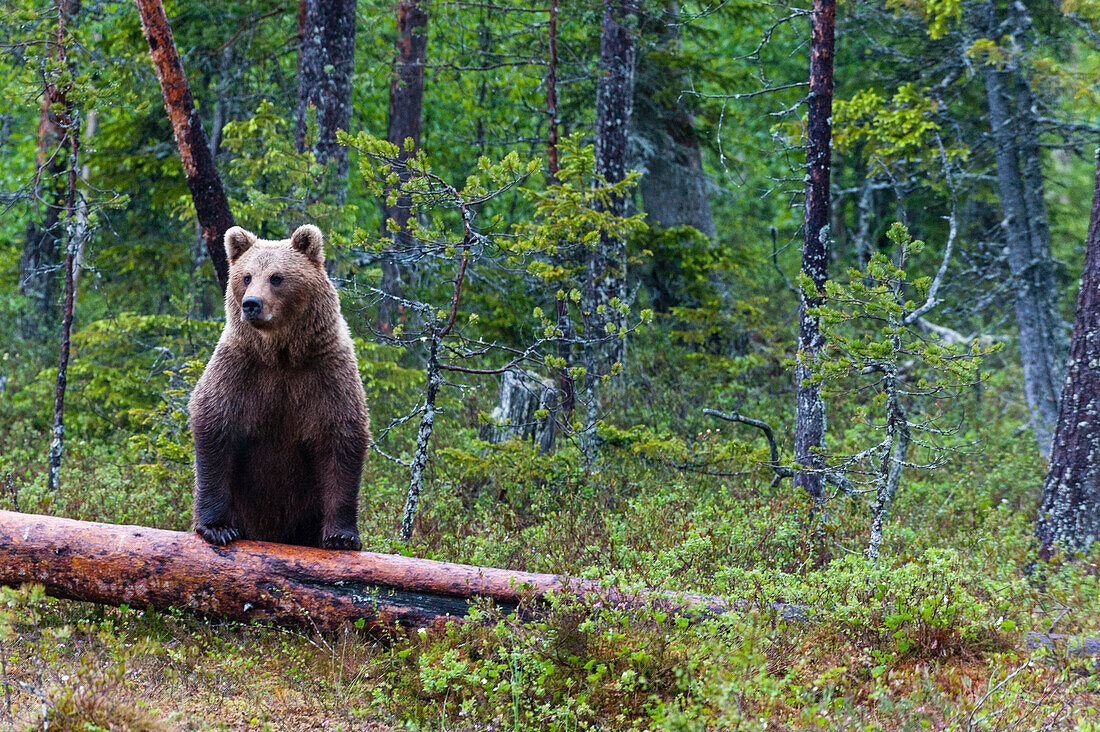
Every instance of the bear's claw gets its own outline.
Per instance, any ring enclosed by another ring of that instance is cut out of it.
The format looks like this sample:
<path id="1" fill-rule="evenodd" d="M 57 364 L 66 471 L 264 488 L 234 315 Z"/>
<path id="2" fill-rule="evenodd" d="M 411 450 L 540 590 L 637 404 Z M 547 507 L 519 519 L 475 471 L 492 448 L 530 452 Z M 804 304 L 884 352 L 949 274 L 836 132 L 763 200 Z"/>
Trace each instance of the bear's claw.
<path id="1" fill-rule="evenodd" d="M 357 533 L 348 531 L 337 531 L 333 532 L 326 532 L 322 541 L 322 548 L 326 549 L 360 551 L 362 546 L 360 538 Z"/>
<path id="2" fill-rule="evenodd" d="M 199 526 L 195 529 L 197 534 L 210 544 L 217 546 L 224 546 L 241 538 L 241 534 L 240 530 L 234 527 L 221 525 L 215 525 L 211 526 Z"/>

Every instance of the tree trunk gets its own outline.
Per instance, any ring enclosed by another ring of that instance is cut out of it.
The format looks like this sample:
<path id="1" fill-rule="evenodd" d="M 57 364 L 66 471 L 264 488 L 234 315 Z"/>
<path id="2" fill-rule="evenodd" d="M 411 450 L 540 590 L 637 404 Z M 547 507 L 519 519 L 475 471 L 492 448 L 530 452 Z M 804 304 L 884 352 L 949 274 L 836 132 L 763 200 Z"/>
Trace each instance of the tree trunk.
<path id="1" fill-rule="evenodd" d="M 362 619 L 370 629 L 384 630 L 395 625 L 440 626 L 465 617 L 473 598 L 490 598 L 507 611 L 559 593 L 575 596 L 594 596 L 625 609 L 655 606 L 681 614 L 723 613 L 735 608 L 716 598 L 690 593 L 651 591 L 628 593 L 603 587 L 591 580 L 482 567 L 367 552 L 336 551 L 251 541 L 237 541 L 223 548 L 211 546 L 195 534 L 141 527 L 104 524 L 0 511 L 0 585 L 43 584 L 51 597 L 157 609 L 184 608 L 205 615 L 243 621 L 255 620 L 331 631 Z M 797 617 L 799 608 L 775 606 L 783 617 Z"/>
<path id="2" fill-rule="evenodd" d="M 558 82 L 558 30 L 559 0 L 550 0 L 548 27 L 548 56 L 546 77 L 547 95 L 547 160 L 550 184 L 558 183 L 559 161 L 559 110 L 557 90 Z M 560 407 L 564 414 L 563 422 L 567 422 L 574 409 L 575 401 L 575 383 L 568 370 L 573 364 L 571 341 L 574 331 L 569 312 L 568 300 L 564 297 L 558 298 L 555 293 L 555 305 L 556 325 L 561 334 L 557 342 L 557 355 L 564 363 L 558 374 L 560 394 Z M 558 250 L 557 264 L 570 271 L 575 265 L 565 246 Z"/>
<path id="3" fill-rule="evenodd" d="M 1100 361 L 1100 162 L 1098 162 L 1092 209 L 1070 353 L 1050 460 L 1050 469 L 1045 482 L 1036 532 L 1040 547 L 1040 555 L 1045 561 L 1061 550 L 1070 552 L 1087 551 L 1100 535 L 1100 371 L 1095 367 Z"/>
<path id="4" fill-rule="evenodd" d="M 795 470 L 794 485 L 802 488 L 817 502 L 824 500 L 824 493 L 821 458 L 814 453 L 823 448 L 825 427 L 824 407 L 818 384 L 812 382 L 808 362 L 819 358 L 824 342 L 817 319 L 807 311 L 823 304 L 823 290 L 828 274 L 828 246 L 830 211 L 831 122 L 833 90 L 833 64 L 835 40 L 835 0 L 814 0 L 811 17 L 812 31 L 811 38 L 807 130 L 807 169 L 805 198 L 802 272 L 814 282 L 815 292 L 802 292 L 799 313 L 799 349 L 795 364 L 796 399 L 795 458 L 798 464 L 814 470 Z"/>
<path id="5" fill-rule="evenodd" d="M 872 511 L 872 520 L 868 545 L 867 556 L 871 562 L 877 562 L 880 553 L 885 525 L 891 505 L 899 488 L 911 438 L 910 426 L 901 399 L 901 392 L 896 364 L 890 364 L 883 375 L 883 381 L 887 397 L 887 419 L 885 427 L 887 434 L 879 474 L 876 481 L 876 496 Z M 892 339 L 895 352 L 901 352 L 901 338 L 895 335 Z"/>
<path id="6" fill-rule="evenodd" d="M 604 0 L 596 105 L 595 158 L 597 176 L 612 185 L 626 178 L 629 138 L 633 105 L 636 9 L 635 0 Z M 613 324 L 621 329 L 626 322 L 610 303 L 612 299 L 626 300 L 626 249 L 624 241 L 602 233 L 599 243 L 590 251 L 586 276 L 586 340 L 607 337 L 606 325 Z M 624 358 L 624 340 L 612 337 L 587 358 L 586 368 L 597 358 L 605 362 L 621 362 Z M 625 214 L 626 198 L 614 195 L 605 207 L 608 212 L 620 217 Z"/>
<path id="7" fill-rule="evenodd" d="M 65 209 L 66 223 L 64 272 L 65 282 L 60 343 L 59 367 L 56 379 L 53 428 L 48 460 L 48 491 L 57 491 L 60 486 L 60 472 L 64 441 L 64 407 L 67 385 L 67 371 L 69 362 L 75 290 L 74 265 L 78 243 L 77 183 L 78 177 L 80 142 L 80 127 L 72 102 L 66 99 L 63 117 L 58 119 L 59 127 L 64 130 L 68 144 Z M 59 8 L 58 40 L 60 65 L 66 65 L 64 40 L 65 32 L 65 8 Z"/>
<path id="8" fill-rule="evenodd" d="M 645 171 L 638 186 L 648 222 L 657 228 L 666 229 L 681 226 L 691 226 L 710 238 L 717 236 L 711 208 L 694 117 L 683 105 L 675 101 L 676 94 L 690 85 L 686 74 L 672 63 L 652 60 L 654 55 L 639 56 L 633 125 L 637 134 L 647 140 L 645 147 L 649 154 L 643 154 L 639 167 Z M 651 15 L 646 19 L 658 25 L 659 46 L 665 55 L 679 52 L 681 44 L 680 31 L 682 20 L 679 5 L 672 3 L 666 7 L 664 13 Z"/>
<path id="9" fill-rule="evenodd" d="M 862 167 L 862 179 L 859 196 L 856 205 L 855 255 L 859 270 L 865 270 L 876 248 L 871 236 L 874 213 L 874 202 L 873 177 L 869 175 L 868 167 L 865 163 Z"/>
<path id="10" fill-rule="evenodd" d="M 52 437 L 48 461 L 48 490 L 54 492 L 60 489 L 60 472 L 64 443 L 64 408 L 67 386 L 67 372 L 69 363 L 75 294 L 74 264 L 76 256 L 78 229 L 76 206 L 77 169 L 79 156 L 80 136 L 79 126 L 70 108 L 69 130 L 70 144 L 68 183 L 66 239 L 64 269 L 65 285 L 62 314 L 59 364 L 55 387 L 55 399 Z"/>
<path id="11" fill-rule="evenodd" d="M 228 264 L 223 241 L 225 231 L 234 225 L 233 217 L 210 151 L 199 114 L 196 109 L 162 3 L 158 0 L 135 0 L 140 14 L 142 26 L 161 88 L 168 114 L 208 253 L 211 259 L 219 285 L 224 293 L 228 276 Z"/>
<path id="12" fill-rule="evenodd" d="M 74 290 L 78 288 L 80 275 L 86 265 L 86 248 L 89 236 L 89 204 L 86 195 L 79 195 L 76 202 L 75 256 L 74 261 Z M 81 136 L 81 144 L 83 147 L 94 134 L 98 123 L 98 113 L 95 109 L 91 109 L 86 113 L 84 127 Z M 86 158 L 80 169 L 80 178 L 86 190 L 91 174 L 91 168 Z"/>
<path id="13" fill-rule="evenodd" d="M 59 111 L 68 107 L 67 90 L 48 79 L 45 87 L 40 112 L 33 196 L 35 202 L 44 204 L 45 209 L 41 223 L 29 223 L 26 231 L 20 268 L 19 293 L 31 300 L 33 316 L 25 318 L 21 328 L 25 337 L 32 337 L 43 332 L 54 319 L 52 315 L 56 312 L 55 293 L 55 269 L 59 263 L 59 245 L 63 238 L 60 233 L 61 214 L 65 209 L 67 191 L 66 178 L 68 155 L 66 131 L 59 118 Z M 64 0 L 57 5 L 58 27 L 56 42 L 50 54 L 63 59 L 66 27 L 76 8 L 71 0 Z"/>
<path id="14" fill-rule="evenodd" d="M 553 450 L 557 429 L 557 392 L 553 381 L 544 379 L 530 371 L 510 370 L 503 373 L 498 405 L 490 415 L 491 424 L 483 425 L 479 431 L 479 438 L 493 444 L 510 440 L 519 440 L 531 442 L 538 447 L 539 454 L 547 454 Z M 539 412 L 545 412 L 547 416 L 539 416 Z"/>
<path id="15" fill-rule="evenodd" d="M 434 331 L 430 337 L 429 351 L 426 369 L 426 383 L 425 402 L 418 428 L 413 459 L 410 468 L 410 483 L 407 495 L 400 532 L 401 538 L 406 542 L 411 538 L 426 469 L 431 438 L 438 410 L 436 404 L 438 392 L 444 381 L 440 373 L 439 360 L 439 351 L 442 337 Z"/>
<path id="16" fill-rule="evenodd" d="M 397 27 L 396 54 L 390 92 L 387 140 L 398 146 L 400 163 L 395 171 L 404 183 L 409 177 L 403 162 L 420 147 L 426 55 L 428 12 L 419 0 L 399 0 L 397 7 Z M 406 196 L 399 196 L 395 204 L 382 203 L 383 233 L 393 236 L 396 255 L 383 260 L 381 289 L 391 297 L 403 297 L 402 275 L 399 257 L 414 245 L 407 226 L 411 213 L 411 200 Z M 387 334 L 391 332 L 400 311 L 395 303 L 385 298 L 380 305 L 379 324 L 380 330 Z M 391 233 L 388 223 L 392 219 L 397 229 Z M 412 140 L 411 151 L 406 148 L 406 140 Z"/>
<path id="17" fill-rule="evenodd" d="M 646 172 L 640 182 L 639 187 L 648 222 L 660 230 L 681 226 L 691 226 L 710 238 L 718 237 L 707 192 L 707 181 L 702 165 L 701 150 L 696 136 L 691 115 L 683 114 L 677 128 L 669 127 L 669 144 L 661 149 L 667 154 L 653 156 L 645 162 Z"/>
<path id="18" fill-rule="evenodd" d="M 315 107 L 318 137 L 313 148 L 317 161 L 324 164 L 335 160 L 335 177 L 332 187 L 340 203 L 346 194 L 346 181 L 348 173 L 348 150 L 336 141 L 336 130 L 349 131 L 352 108 L 352 79 L 354 64 L 357 0 L 305 0 L 299 59 L 299 75 L 296 144 L 298 152 L 305 152 L 309 107 Z"/>
<path id="19" fill-rule="evenodd" d="M 986 64 L 983 71 L 994 148 L 999 196 L 1003 213 L 1002 226 L 1005 235 L 1015 295 L 1014 307 L 1017 320 L 1025 392 L 1032 428 L 1042 454 L 1049 455 L 1053 429 L 1058 413 L 1065 359 L 1065 344 L 1057 302 L 1058 289 L 1054 278 L 1040 161 L 1035 135 L 1030 89 L 1021 69 L 1014 67 L 1003 69 Z M 998 41 L 998 19 L 995 3 L 988 5 L 988 36 Z"/>
<path id="20" fill-rule="evenodd" d="M 547 154 L 548 168 L 551 183 L 556 182 L 559 169 L 559 153 L 558 149 L 559 135 L 559 116 L 557 89 L 558 75 L 558 28 L 559 0 L 550 0 L 548 24 L 548 53 L 546 77 L 547 95 L 547 114 L 548 118 L 547 135 Z"/>

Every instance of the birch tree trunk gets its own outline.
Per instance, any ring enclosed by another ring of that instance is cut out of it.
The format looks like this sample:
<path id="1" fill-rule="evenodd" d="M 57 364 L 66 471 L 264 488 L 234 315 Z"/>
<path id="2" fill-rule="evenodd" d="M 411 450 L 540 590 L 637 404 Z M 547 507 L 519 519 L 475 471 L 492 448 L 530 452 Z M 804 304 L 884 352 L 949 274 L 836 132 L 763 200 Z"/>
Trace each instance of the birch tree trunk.
<path id="1" fill-rule="evenodd" d="M 824 499 L 823 477 L 820 471 L 822 460 L 814 453 L 823 447 L 825 427 L 824 407 L 818 384 L 812 382 L 808 363 L 820 357 L 824 342 L 818 319 L 808 311 L 823 304 L 823 290 L 828 274 L 828 246 L 830 210 L 831 123 L 833 91 L 833 65 L 835 41 L 835 0 L 814 0 L 811 15 L 811 36 L 807 132 L 807 165 L 802 263 L 802 272 L 812 280 L 816 291 L 810 292 L 803 290 L 799 310 L 799 348 L 795 366 L 796 398 L 795 459 L 799 465 L 811 469 L 794 471 L 794 485 L 803 489 L 818 503 Z"/>
<path id="2" fill-rule="evenodd" d="M 174 41 L 161 0 L 135 0 L 141 19 L 141 23 L 164 99 L 166 112 L 169 116 L 206 248 L 213 264 L 218 283 L 224 293 L 228 276 L 228 264 L 223 241 L 225 231 L 234 225 L 234 220 L 211 153 Z"/>
<path id="3" fill-rule="evenodd" d="M 1100 535 L 1100 371 L 1096 368 L 1100 360 L 1100 162 L 1098 162 L 1092 209 L 1070 353 L 1052 447 L 1049 473 L 1046 478 L 1036 532 L 1042 559 L 1050 559 L 1060 550 L 1072 552 L 1087 551 Z"/>
<path id="4" fill-rule="evenodd" d="M 330 183 L 338 201 L 342 202 L 346 194 L 346 182 L 348 174 L 348 150 L 336 141 L 336 130 L 349 131 L 352 106 L 352 77 L 354 66 L 357 0 L 305 0 L 299 59 L 299 74 L 296 140 L 297 152 L 305 152 L 309 110 L 311 106 L 316 109 L 318 137 L 313 148 L 317 161 L 324 164 L 335 160 L 335 179 Z"/>
<path id="5" fill-rule="evenodd" d="M 1058 305 L 1040 159 L 1035 135 L 1033 102 L 1028 81 L 1021 69 L 1014 65 L 1002 68 L 986 64 L 983 71 L 994 149 L 999 196 L 1003 214 L 1002 225 L 1007 246 L 1009 267 L 1013 278 L 1014 306 L 1017 322 L 1026 400 L 1029 408 L 1031 425 L 1041 452 L 1049 456 L 1053 429 L 1058 416 L 1066 347 Z M 988 5 L 988 38 L 999 39 L 998 13 L 993 2 Z"/>
<path id="6" fill-rule="evenodd" d="M 387 140 L 399 147 L 399 160 L 403 162 L 420 147 L 426 55 L 428 12 L 420 0 L 401 0 L 397 6 L 397 28 L 396 53 L 390 91 Z M 392 220 L 397 226 L 392 234 L 395 247 L 400 253 L 413 245 L 408 229 L 411 201 L 407 196 L 400 196 L 394 205 L 382 202 L 383 232 L 387 232 L 387 221 Z M 382 260 L 382 290 L 395 297 L 403 297 L 402 276 L 399 262 L 392 258 Z M 384 299 L 380 305 L 379 326 L 383 333 L 391 333 L 398 310 L 394 303 Z M 402 183 L 408 179 L 407 172 L 402 164 L 396 171 Z M 406 149 L 405 141 L 412 139 L 412 151 Z"/>

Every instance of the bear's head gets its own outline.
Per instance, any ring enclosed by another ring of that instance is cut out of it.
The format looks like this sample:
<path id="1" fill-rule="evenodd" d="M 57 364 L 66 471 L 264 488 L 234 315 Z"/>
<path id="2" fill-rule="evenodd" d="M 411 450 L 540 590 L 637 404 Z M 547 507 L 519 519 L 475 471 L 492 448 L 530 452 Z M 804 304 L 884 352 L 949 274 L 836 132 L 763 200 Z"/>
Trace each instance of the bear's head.
<path id="1" fill-rule="evenodd" d="M 224 241 L 229 264 L 229 286 L 226 299 L 227 321 L 248 325 L 262 333 L 275 332 L 311 313 L 318 301 L 325 301 L 336 295 L 324 269 L 323 237 L 321 231 L 314 225 L 304 225 L 295 230 L 290 239 L 278 241 L 262 240 L 241 227 L 232 227 L 226 232 Z"/>

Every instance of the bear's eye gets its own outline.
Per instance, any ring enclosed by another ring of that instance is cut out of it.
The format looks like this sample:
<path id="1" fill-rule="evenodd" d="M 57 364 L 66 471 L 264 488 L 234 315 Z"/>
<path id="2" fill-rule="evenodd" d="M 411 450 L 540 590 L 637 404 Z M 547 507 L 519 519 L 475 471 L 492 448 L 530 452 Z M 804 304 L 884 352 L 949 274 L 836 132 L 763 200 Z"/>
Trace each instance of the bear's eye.
<path id="1" fill-rule="evenodd" d="M 247 274 L 243 276 L 242 281 L 245 286 L 251 285 L 250 284 L 252 280 L 252 276 L 249 274 Z"/>
<path id="2" fill-rule="evenodd" d="M 283 281 L 283 277 L 277 274 L 270 277 L 270 282 L 272 286 L 279 286 Z"/>

